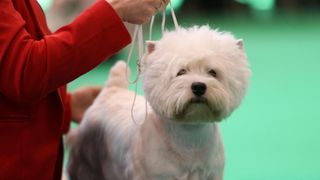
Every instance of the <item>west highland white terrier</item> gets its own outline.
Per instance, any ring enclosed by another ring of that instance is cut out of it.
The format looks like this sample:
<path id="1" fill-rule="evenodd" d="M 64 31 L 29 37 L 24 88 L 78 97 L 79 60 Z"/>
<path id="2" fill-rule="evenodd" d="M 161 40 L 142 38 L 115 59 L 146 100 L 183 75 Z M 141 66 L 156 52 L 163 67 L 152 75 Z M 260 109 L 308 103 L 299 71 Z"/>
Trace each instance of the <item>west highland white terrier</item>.
<path id="1" fill-rule="evenodd" d="M 109 78 L 104 88 L 95 101 L 85 114 L 83 121 L 79 126 L 70 156 L 69 173 L 71 180 L 171 180 L 223 180 L 224 150 L 221 137 L 217 123 L 229 116 L 239 105 L 246 92 L 250 71 L 242 41 L 236 39 L 229 33 L 213 30 L 206 26 L 185 29 L 181 28 L 171 32 L 166 32 L 161 40 L 147 43 L 148 50 L 143 59 L 142 65 L 143 69 L 143 87 L 148 105 L 148 110 L 146 115 L 145 97 L 137 96 L 133 110 L 134 122 L 131 116 L 132 101 L 135 95 L 132 91 L 127 90 L 126 64 L 120 60 L 111 70 Z"/>

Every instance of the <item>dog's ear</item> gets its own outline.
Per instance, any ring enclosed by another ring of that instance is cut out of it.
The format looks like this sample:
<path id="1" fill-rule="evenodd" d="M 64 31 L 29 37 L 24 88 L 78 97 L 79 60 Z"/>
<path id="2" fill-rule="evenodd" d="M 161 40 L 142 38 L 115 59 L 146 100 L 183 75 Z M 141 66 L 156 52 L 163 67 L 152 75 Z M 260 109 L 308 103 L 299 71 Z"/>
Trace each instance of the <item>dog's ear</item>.
<path id="1" fill-rule="evenodd" d="M 241 50 L 245 49 L 244 48 L 243 40 L 242 39 L 238 39 L 236 45 L 237 43 L 238 48 Z"/>
<path id="2" fill-rule="evenodd" d="M 155 50 L 156 46 L 156 41 L 146 41 L 147 49 L 147 53 L 150 54 Z"/>
<path id="3" fill-rule="evenodd" d="M 146 55 L 148 55 L 155 51 L 156 47 L 156 43 L 158 42 L 154 41 L 146 41 L 146 51 L 147 49 Z M 147 56 L 143 56 L 145 57 L 143 58 L 142 59 L 142 65 L 145 66 L 147 65 L 147 59 L 149 58 L 145 58 Z"/>

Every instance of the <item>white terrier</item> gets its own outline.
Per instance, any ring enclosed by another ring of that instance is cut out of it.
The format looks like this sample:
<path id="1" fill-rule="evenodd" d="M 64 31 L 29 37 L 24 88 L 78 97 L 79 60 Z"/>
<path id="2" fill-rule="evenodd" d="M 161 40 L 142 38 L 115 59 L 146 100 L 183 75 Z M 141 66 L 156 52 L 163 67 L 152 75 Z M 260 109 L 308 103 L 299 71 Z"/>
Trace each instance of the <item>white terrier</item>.
<path id="1" fill-rule="evenodd" d="M 171 180 L 223 180 L 224 150 L 219 130 L 217 123 L 230 115 L 233 110 L 238 107 L 246 92 L 250 72 L 241 40 L 237 40 L 229 33 L 224 33 L 212 30 L 207 26 L 176 30 L 172 32 L 166 32 L 161 40 L 154 42 L 149 42 L 147 46 L 148 51 L 143 58 L 143 87 L 148 104 L 148 112 L 146 117 L 145 97 L 138 96 L 133 109 L 134 119 L 142 125 L 136 125 L 131 116 L 132 101 L 135 94 L 127 89 L 128 84 L 126 80 L 126 64 L 120 61 L 112 68 L 109 79 L 105 87 L 87 112 L 78 130 L 71 154 L 69 169 L 71 180 L 83 179 L 88 180 Z"/>

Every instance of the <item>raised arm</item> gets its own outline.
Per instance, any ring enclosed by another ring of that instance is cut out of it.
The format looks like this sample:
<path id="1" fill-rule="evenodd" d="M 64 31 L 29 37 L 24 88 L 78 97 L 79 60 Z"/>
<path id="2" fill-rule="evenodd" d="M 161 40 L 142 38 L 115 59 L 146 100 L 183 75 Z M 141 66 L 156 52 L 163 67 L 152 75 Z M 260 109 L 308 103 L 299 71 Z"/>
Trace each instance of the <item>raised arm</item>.
<path id="1" fill-rule="evenodd" d="M 27 102 L 39 100 L 59 87 L 71 81 L 95 67 L 107 57 L 115 53 L 125 46 L 131 41 L 130 36 L 121 19 L 111 5 L 105 2 L 105 0 L 100 0 L 78 17 L 75 21 L 52 34 L 45 36 L 41 39 L 37 40 L 30 35 L 25 28 L 26 23 L 19 13 L 13 7 L 11 0 L 0 0 L 0 93 L 16 102 Z"/>

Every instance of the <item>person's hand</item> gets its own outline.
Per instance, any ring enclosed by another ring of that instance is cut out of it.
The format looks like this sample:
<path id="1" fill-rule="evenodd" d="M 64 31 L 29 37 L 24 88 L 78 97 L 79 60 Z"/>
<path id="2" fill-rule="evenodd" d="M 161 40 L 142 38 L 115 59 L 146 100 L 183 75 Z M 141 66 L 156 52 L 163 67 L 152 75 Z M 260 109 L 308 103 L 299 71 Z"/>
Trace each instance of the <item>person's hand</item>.
<path id="1" fill-rule="evenodd" d="M 89 87 L 84 87 L 80 88 L 75 91 L 71 93 L 71 115 L 73 120 L 79 123 L 81 120 L 86 109 L 90 106 L 101 90 L 101 87 L 95 86 L 87 86 Z"/>
<path id="2" fill-rule="evenodd" d="M 141 24 L 145 23 L 149 21 L 151 17 L 159 11 L 161 11 L 165 9 L 170 0 L 106 0 L 115 10 L 122 19 L 124 21 L 135 24 Z"/>

